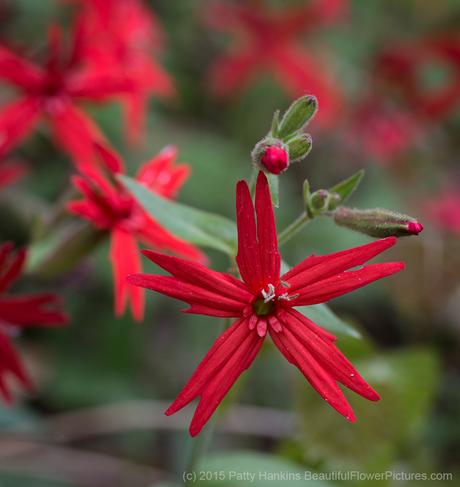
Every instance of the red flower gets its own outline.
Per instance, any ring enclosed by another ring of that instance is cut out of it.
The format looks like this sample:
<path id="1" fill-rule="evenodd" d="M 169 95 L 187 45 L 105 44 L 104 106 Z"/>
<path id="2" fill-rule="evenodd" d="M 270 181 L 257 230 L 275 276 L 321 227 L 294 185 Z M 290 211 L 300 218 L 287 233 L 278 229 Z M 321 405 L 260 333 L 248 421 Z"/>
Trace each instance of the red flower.
<path id="1" fill-rule="evenodd" d="M 280 263 L 273 209 L 267 179 L 263 173 L 259 173 L 255 198 L 255 212 L 247 184 L 239 181 L 237 189 L 238 254 L 236 258 L 242 281 L 228 274 L 213 271 L 199 264 L 147 250 L 143 252 L 148 258 L 173 275 L 171 276 L 138 274 L 127 277 L 130 283 L 185 301 L 192 306 L 185 312 L 238 319 L 216 341 L 187 384 L 166 412 L 167 416 L 173 414 L 197 397 L 201 397 L 190 427 L 191 436 L 198 434 L 238 377 L 254 360 L 268 331 L 274 343 L 289 362 L 298 367 L 309 382 L 327 402 L 350 421 L 355 421 L 354 413 L 336 382 L 341 383 L 366 398 L 375 401 L 380 397 L 363 379 L 335 345 L 335 337 L 298 312 L 293 307 L 325 302 L 399 271 L 404 267 L 402 263 L 382 263 L 349 270 L 364 263 L 393 245 L 397 239 L 388 238 L 355 248 L 323 256 L 311 256 L 280 277 Z"/>
<path id="2" fill-rule="evenodd" d="M 425 209 L 428 216 L 439 229 L 460 235 L 460 190 L 449 190 L 438 196 L 425 204 Z"/>
<path id="3" fill-rule="evenodd" d="M 395 162 L 417 143 L 421 137 L 422 129 L 418 119 L 411 113 L 400 108 L 393 107 L 382 102 L 376 97 L 370 97 L 362 102 L 353 112 L 347 123 L 348 129 L 345 136 L 347 144 L 358 155 L 374 158 L 383 165 L 389 165 Z"/>
<path id="4" fill-rule="evenodd" d="M 141 265 L 137 241 L 139 240 L 158 249 L 168 251 L 194 259 L 204 260 L 203 254 L 194 246 L 174 236 L 152 219 L 130 195 L 116 181 L 113 185 L 101 177 L 95 175 L 91 180 L 76 176 L 73 181 L 75 186 L 85 196 L 84 200 L 70 203 L 68 208 L 71 212 L 91 221 L 97 228 L 111 232 L 110 258 L 112 263 L 114 279 L 115 311 L 117 316 L 121 316 L 130 300 L 133 317 L 140 322 L 143 318 L 144 310 L 144 291 L 127 285 L 126 275 L 141 271 Z M 173 147 L 167 147 L 155 157 L 140 168 L 136 179 L 155 193 L 167 198 L 173 198 L 189 175 L 189 168 L 186 164 L 174 165 L 178 150 Z M 104 152 L 101 154 L 106 157 L 111 155 Z"/>
<path id="5" fill-rule="evenodd" d="M 22 162 L 16 161 L 0 161 L 0 189 L 3 187 L 13 183 L 24 176 L 27 172 L 27 168 Z"/>
<path id="6" fill-rule="evenodd" d="M 83 8 L 80 18 L 80 22 L 85 32 L 83 47 L 86 58 L 97 72 L 112 74 L 121 70 L 131 83 L 132 91 L 121 98 L 127 113 L 126 125 L 129 139 L 134 143 L 140 142 L 142 137 L 148 99 L 150 95 L 169 96 L 175 92 L 171 79 L 164 69 L 155 61 L 154 56 L 162 46 L 163 33 L 160 25 L 150 9 L 145 6 L 141 0 L 87 0 L 82 2 Z"/>
<path id="7" fill-rule="evenodd" d="M 0 246 L 0 392 L 7 402 L 11 402 L 12 398 L 6 382 L 6 377 L 11 374 L 26 388 L 30 389 L 32 384 L 19 358 L 12 345 L 10 337 L 15 335 L 20 327 L 35 326 L 52 326 L 65 324 L 68 320 L 66 315 L 62 312 L 59 299 L 54 294 L 33 294 L 14 296 L 7 294 L 9 288 L 22 272 L 26 257 L 26 250 L 21 250 L 16 253 L 13 252 L 13 246 L 10 242 Z"/>
<path id="8" fill-rule="evenodd" d="M 116 76 L 96 73 L 89 69 L 83 68 L 80 48 L 81 31 L 76 29 L 71 53 L 65 56 L 61 38 L 61 31 L 55 26 L 49 30 L 48 59 L 44 67 L 32 63 L 4 47 L 0 47 L 0 79 L 18 89 L 20 93 L 17 99 L 4 106 L 0 113 L 0 158 L 33 131 L 41 118 L 49 123 L 56 142 L 73 157 L 75 163 L 82 168 L 91 166 L 95 159 L 94 142 L 103 142 L 103 136 L 92 120 L 77 105 L 79 101 L 90 100 L 99 102 L 128 91 L 131 86 L 121 73 Z"/>
<path id="9" fill-rule="evenodd" d="M 317 27 L 336 20 L 341 17 L 347 4 L 346 0 L 315 0 L 312 4 L 282 9 L 259 8 L 242 4 L 218 3 L 208 12 L 209 23 L 218 29 L 232 34 L 235 38 L 235 43 L 228 53 L 223 55 L 212 65 L 209 75 L 211 88 L 217 95 L 227 96 L 246 88 L 261 71 L 266 71 L 274 75 L 280 83 L 292 96 L 296 97 L 313 92 L 317 97 L 321 108 L 318 120 L 326 124 L 334 121 L 340 108 L 342 96 L 339 87 L 340 83 L 330 75 L 323 62 L 316 56 L 305 50 L 299 38 L 305 33 L 309 33 Z"/>
<path id="10" fill-rule="evenodd" d="M 397 46 L 384 52 L 380 57 L 377 68 L 377 76 L 387 80 L 400 91 L 412 108 L 422 115 L 432 119 L 437 119 L 445 117 L 454 110 L 460 102 L 460 36 L 456 33 L 446 33 L 446 34 L 425 38 Z M 423 73 L 430 69 L 443 69 L 449 73 L 449 79 L 433 87 L 428 86 L 423 79 Z"/>

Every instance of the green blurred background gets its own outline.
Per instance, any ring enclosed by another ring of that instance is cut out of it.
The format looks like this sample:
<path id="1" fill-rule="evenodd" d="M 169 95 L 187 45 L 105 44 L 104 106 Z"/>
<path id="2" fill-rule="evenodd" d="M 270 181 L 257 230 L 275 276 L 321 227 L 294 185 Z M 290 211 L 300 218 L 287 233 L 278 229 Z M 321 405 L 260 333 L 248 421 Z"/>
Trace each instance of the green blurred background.
<path id="1" fill-rule="evenodd" d="M 353 470 L 364 472 L 453 472 L 455 485 L 460 449 L 459 333 L 460 259 L 459 237 L 441 233 L 424 220 L 421 203 L 440 189 L 445 181 L 457 175 L 460 119 L 457 112 L 427 129 L 422 141 L 410 148 L 396 164 L 382 164 L 370 155 L 346 150 L 341 135 L 348 129 L 346 116 L 331 129 L 318 130 L 313 121 L 309 128 L 315 145 L 307 159 L 291 167 L 281 181 L 278 227 L 282 228 L 302 211 L 301 182 L 307 177 L 314 189 L 330 186 L 364 166 L 367 174 L 352 203 L 360 208 L 381 206 L 411 214 L 427 225 L 421 237 L 402 239 L 388 257 L 408 263 L 404 274 L 333 301 L 331 309 L 361 332 L 361 339 L 340 335 L 338 344 L 383 398 L 376 404 L 347 393 L 359 421 L 351 425 L 326 405 L 296 371 L 269 344 L 236 386 L 218 422 L 210 450 L 202 462 L 207 471 L 327 472 Z M 20 397 L 14 408 L 0 408 L 0 487 L 126 486 L 173 485 L 181 476 L 192 441 L 185 430 L 193 408 L 170 418 L 163 417 L 164 406 L 176 395 L 219 332 L 216 319 L 180 314 L 181 304 L 149 292 L 146 322 L 137 326 L 127 314 L 122 320 L 113 317 L 112 277 L 108 257 L 108 242 L 103 243 L 90 255 L 60 277 L 47 278 L 31 272 L 15 289 L 49 288 L 61 292 L 72 319 L 70 327 L 60 330 L 28 330 L 17 343 L 38 386 L 35 396 Z M 168 143 L 180 148 L 180 160 L 189 163 L 194 171 L 178 197 L 182 202 L 234 218 L 234 188 L 237 180 L 251 175 L 250 150 L 267 131 L 274 109 L 286 109 L 292 99 L 268 76 L 259 78 L 242 96 L 227 103 L 209 96 L 203 72 L 226 46 L 225 36 L 203 27 L 199 12 L 207 8 L 207 1 L 150 1 L 167 35 L 163 63 L 175 81 L 179 93 L 173 101 L 151 100 L 146 145 L 138 150 L 124 145 L 119 106 L 88 107 L 112 143 L 126 158 L 129 173 Z M 318 46 L 345 97 L 347 110 L 352 111 L 369 85 L 373 58 L 385 45 L 459 25 L 460 6 L 457 0 L 353 0 L 346 20 L 306 35 L 305 45 Z M 67 157 L 55 149 L 45 131 L 36 134 L 14 152 L 33 167 L 29 177 L 0 194 L 0 239 L 27 243 L 38 218 L 45 218 L 65 194 L 72 169 Z M 52 20 L 67 22 L 65 7 L 52 0 L 0 1 L 3 17 L 0 33 L 4 41 L 28 47 L 31 53 L 42 48 L 47 25 Z M 306 228 L 283 249 L 286 261 L 294 264 L 312 252 L 324 253 L 364 243 L 369 239 L 320 219 Z M 422 485 L 417 481 L 359 481 L 353 480 L 301 481 L 298 485 Z M 203 485 L 250 485 L 247 481 L 229 479 L 202 481 Z M 208 252 L 213 268 L 224 270 L 228 263 L 219 253 Z M 295 481 L 260 481 L 254 485 L 297 485 Z M 280 6 L 298 3 L 278 0 L 269 3 Z"/>

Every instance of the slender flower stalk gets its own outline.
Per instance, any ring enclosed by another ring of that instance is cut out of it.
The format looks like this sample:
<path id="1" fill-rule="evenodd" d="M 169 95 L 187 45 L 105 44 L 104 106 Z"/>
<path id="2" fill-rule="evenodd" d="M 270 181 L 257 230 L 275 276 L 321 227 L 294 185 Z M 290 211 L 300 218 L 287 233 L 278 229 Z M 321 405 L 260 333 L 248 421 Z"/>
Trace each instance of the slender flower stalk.
<path id="1" fill-rule="evenodd" d="M 6 243 L 0 246 L 0 393 L 7 402 L 12 402 L 12 396 L 6 380 L 7 376 L 12 375 L 26 389 L 32 389 L 33 385 L 21 361 L 12 344 L 12 339 L 22 327 L 37 326 L 61 326 L 67 323 L 68 319 L 63 312 L 59 298 L 55 295 L 47 293 L 19 295 L 9 295 L 9 289 L 18 278 L 22 272 L 27 255 L 25 250 L 14 251 L 12 243 Z"/>
<path id="2" fill-rule="evenodd" d="M 363 246 L 323 256 L 310 256 L 280 277 L 281 258 L 278 248 L 274 215 L 267 177 L 261 171 L 257 180 L 254 206 L 246 181 L 238 182 L 236 199 L 238 238 L 238 252 L 236 259 L 241 279 L 226 273 L 217 272 L 197 263 L 147 250 L 142 253 L 172 275 L 131 274 L 127 279 L 132 285 L 153 290 L 186 302 L 191 306 L 184 312 L 237 319 L 221 334 L 178 396 L 167 410 L 166 415 L 174 414 L 196 398 L 200 399 L 190 426 L 190 433 L 193 437 L 199 433 L 236 380 L 252 364 L 268 334 L 287 360 L 299 369 L 308 381 L 329 404 L 350 421 L 355 421 L 354 413 L 338 385 L 340 383 L 369 400 L 376 401 L 380 397 L 361 376 L 335 345 L 336 338 L 297 311 L 294 307 L 323 303 L 364 286 L 372 282 L 400 271 L 405 265 L 399 261 L 362 266 L 369 260 L 395 244 L 396 238 L 382 239 Z"/>
<path id="3" fill-rule="evenodd" d="M 92 178 L 74 177 L 73 184 L 84 196 L 83 200 L 70 202 L 68 206 L 69 211 L 93 223 L 97 228 L 110 233 L 110 258 L 113 270 L 116 316 L 123 314 L 127 305 L 131 305 L 133 317 L 139 322 L 144 318 L 144 290 L 127 285 L 125 278 L 129 274 L 142 271 L 138 247 L 138 240 L 157 249 L 170 252 L 193 259 L 205 261 L 204 255 L 194 246 L 174 236 L 150 217 L 118 182 L 111 183 L 106 179 L 95 174 Z M 186 164 L 175 164 L 178 150 L 170 145 L 141 167 L 136 176 L 136 180 L 153 192 L 167 198 L 173 198 L 188 177 L 190 170 Z M 101 147 L 101 157 L 115 157 Z"/>

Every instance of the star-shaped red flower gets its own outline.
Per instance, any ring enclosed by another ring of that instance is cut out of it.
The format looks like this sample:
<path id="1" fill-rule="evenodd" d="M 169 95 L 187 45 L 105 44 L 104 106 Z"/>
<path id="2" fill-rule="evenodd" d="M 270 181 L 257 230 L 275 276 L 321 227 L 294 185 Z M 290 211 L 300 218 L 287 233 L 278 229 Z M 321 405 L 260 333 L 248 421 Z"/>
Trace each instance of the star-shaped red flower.
<path id="1" fill-rule="evenodd" d="M 54 25 L 49 31 L 48 58 L 44 66 L 37 65 L 22 57 L 5 47 L 0 46 L 0 80 L 18 90 L 18 98 L 0 108 L 0 158 L 34 130 L 41 119 L 48 122 L 55 140 L 63 149 L 71 155 L 74 161 L 82 170 L 93 165 L 96 158 L 94 148 L 95 142 L 103 144 L 103 136 L 91 118 L 79 108 L 79 103 L 83 101 L 101 102 L 131 91 L 131 85 L 122 72 L 115 74 L 99 73 L 84 66 L 81 49 L 81 29 L 75 28 L 73 44 L 70 54 L 65 51 L 62 41 L 62 31 Z"/>
<path id="2" fill-rule="evenodd" d="M 151 95 L 170 96 L 175 92 L 171 78 L 155 59 L 163 44 L 163 34 L 161 26 L 151 9 L 140 0 L 80 0 L 82 7 L 79 20 L 85 34 L 82 48 L 86 59 L 96 72 L 109 74 L 122 70 L 125 76 L 131 83 L 132 91 L 120 98 L 127 113 L 126 126 L 129 140 L 134 143 L 141 142 L 143 134 L 148 100 Z"/>
<path id="3" fill-rule="evenodd" d="M 18 295 L 9 295 L 8 290 L 21 273 L 26 259 L 26 250 L 21 250 L 15 253 L 11 243 L 6 243 L 0 246 L 0 393 L 7 402 L 11 402 L 12 398 L 7 382 L 8 375 L 13 375 L 25 388 L 29 389 L 33 386 L 26 372 L 18 355 L 12 346 L 11 339 L 22 327 L 33 326 L 59 326 L 67 323 L 68 319 L 61 309 L 61 305 L 57 296 L 49 293 Z"/>
<path id="4" fill-rule="evenodd" d="M 142 270 L 138 247 L 139 240 L 158 249 L 199 260 L 204 261 L 205 257 L 196 247 L 174 236 L 150 217 L 124 188 L 117 182 L 112 183 L 96 174 L 92 178 L 74 177 L 73 182 L 75 186 L 84 196 L 84 200 L 72 202 L 67 206 L 71 212 L 92 222 L 97 228 L 110 232 L 111 240 L 110 258 L 112 263 L 114 279 L 115 311 L 118 316 L 123 314 L 128 303 L 130 301 L 133 317 L 139 321 L 143 319 L 144 311 L 144 290 L 127 285 L 125 276 Z M 189 167 L 184 164 L 175 164 L 178 149 L 169 146 L 141 167 L 136 177 L 137 181 L 155 193 L 167 198 L 173 198 L 189 175 Z M 114 157 L 101 147 L 103 157 Z"/>
<path id="5" fill-rule="evenodd" d="M 228 96 L 245 89 L 261 72 L 267 72 L 273 75 L 278 81 L 292 96 L 297 97 L 309 93 L 315 93 L 321 108 L 316 121 L 326 124 L 335 121 L 342 104 L 342 97 L 338 81 L 334 79 L 320 56 L 314 55 L 304 48 L 301 38 L 303 34 L 310 33 L 319 26 L 327 24 L 341 17 L 347 4 L 346 0 L 316 0 L 305 6 L 273 9 L 258 2 L 254 5 L 245 5 L 241 3 L 217 2 L 211 7 L 207 7 L 207 18 L 210 25 L 233 36 L 235 40 L 228 53 L 221 55 L 211 67 L 209 74 L 209 84 L 214 93 L 221 96 Z"/>
<path id="6" fill-rule="evenodd" d="M 368 265 L 351 271 L 395 244 L 396 238 L 389 238 L 351 249 L 323 256 L 310 256 L 280 277 L 280 261 L 273 209 L 267 180 L 264 174 L 260 173 L 257 182 L 254 207 L 247 184 L 242 181 L 237 185 L 237 201 L 238 253 L 236 258 L 241 280 L 229 274 L 213 271 L 200 264 L 146 250 L 144 254 L 151 260 L 173 275 L 172 276 L 137 274 L 127 277 L 131 284 L 156 291 L 187 302 L 191 307 L 185 312 L 222 317 L 236 318 L 232 325 L 218 338 L 187 384 L 166 412 L 167 416 L 173 414 L 197 397 L 201 398 L 190 426 L 191 436 L 198 434 L 238 377 L 254 360 L 268 333 L 285 358 L 298 368 L 309 382 L 329 404 L 350 421 L 355 421 L 354 413 L 338 385 L 338 382 L 366 398 L 375 401 L 380 397 L 365 381 L 335 345 L 335 337 L 295 310 L 296 306 L 311 305 L 325 302 L 399 271 L 404 267 L 403 263 L 395 262 Z"/>
<path id="7" fill-rule="evenodd" d="M 377 65 L 377 76 L 388 81 L 399 90 L 412 109 L 427 118 L 436 120 L 444 117 L 451 113 L 460 104 L 460 35 L 456 32 L 448 32 L 441 34 L 419 39 L 387 49 L 379 58 Z M 443 70 L 448 79 L 430 88 L 424 81 L 423 74 L 430 70 Z"/>

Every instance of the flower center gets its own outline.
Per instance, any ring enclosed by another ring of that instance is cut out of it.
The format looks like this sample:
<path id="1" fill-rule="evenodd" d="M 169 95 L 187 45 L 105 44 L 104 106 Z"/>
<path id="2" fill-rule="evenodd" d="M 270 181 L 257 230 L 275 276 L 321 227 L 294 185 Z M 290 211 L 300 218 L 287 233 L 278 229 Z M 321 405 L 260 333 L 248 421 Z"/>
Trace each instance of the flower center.
<path id="1" fill-rule="evenodd" d="M 275 308 L 275 304 L 274 300 L 271 300 L 267 302 L 263 299 L 257 299 L 253 304 L 253 309 L 256 315 L 259 316 L 266 316 L 272 314 Z"/>

